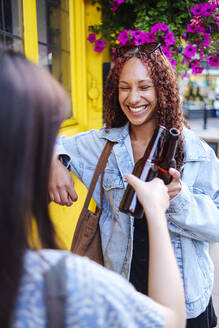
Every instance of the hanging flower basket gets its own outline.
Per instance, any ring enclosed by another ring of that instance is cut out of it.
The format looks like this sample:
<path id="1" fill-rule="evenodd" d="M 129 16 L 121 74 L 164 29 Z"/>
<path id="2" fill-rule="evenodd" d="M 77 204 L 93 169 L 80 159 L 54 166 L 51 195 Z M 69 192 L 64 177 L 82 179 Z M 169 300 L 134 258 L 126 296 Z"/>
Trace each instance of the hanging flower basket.
<path id="1" fill-rule="evenodd" d="M 219 0 L 211 0 L 197 4 L 197 1 L 188 0 L 178 1 L 169 9 L 168 1 L 154 1 L 154 6 L 156 10 L 151 9 L 150 4 L 151 1 L 133 0 L 115 0 L 111 1 L 105 0 L 97 1 L 93 0 L 92 3 L 97 5 L 97 9 L 102 11 L 102 24 L 90 26 L 90 33 L 87 39 L 94 44 L 94 51 L 101 53 L 108 44 L 113 58 L 115 52 L 115 48 L 130 44 L 140 45 L 145 43 L 156 42 L 161 43 L 163 51 L 174 68 L 184 77 L 188 77 L 188 70 L 192 74 L 201 74 L 204 69 L 202 62 L 207 60 L 208 66 L 219 67 Z"/>

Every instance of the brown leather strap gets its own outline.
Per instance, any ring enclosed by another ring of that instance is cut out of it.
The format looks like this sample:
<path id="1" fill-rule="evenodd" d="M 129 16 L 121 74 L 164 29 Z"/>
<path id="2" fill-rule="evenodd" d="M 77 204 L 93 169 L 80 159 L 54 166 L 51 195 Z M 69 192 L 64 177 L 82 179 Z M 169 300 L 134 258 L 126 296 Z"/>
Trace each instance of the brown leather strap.
<path id="1" fill-rule="evenodd" d="M 102 210 L 103 202 L 103 179 L 105 167 L 112 149 L 114 142 L 110 141 L 107 141 L 102 152 L 100 156 L 94 173 L 88 192 L 84 205 L 84 208 L 88 208 L 94 190 L 96 185 L 97 180 L 99 176 L 101 170 L 102 168 L 101 181 L 101 193 L 100 198 L 101 204 L 101 208 Z"/>

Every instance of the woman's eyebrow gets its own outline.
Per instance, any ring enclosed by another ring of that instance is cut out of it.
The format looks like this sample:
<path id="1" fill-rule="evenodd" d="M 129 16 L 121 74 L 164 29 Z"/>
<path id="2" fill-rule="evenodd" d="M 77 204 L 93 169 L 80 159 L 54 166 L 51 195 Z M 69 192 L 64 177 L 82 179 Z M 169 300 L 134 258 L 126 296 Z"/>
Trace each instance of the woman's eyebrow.
<path id="1" fill-rule="evenodd" d="M 153 81 L 149 79 L 146 79 L 138 81 L 139 83 L 150 82 L 148 83 L 153 83 Z M 119 83 L 123 83 L 128 84 L 128 82 L 121 80 L 120 79 Z"/>
<path id="2" fill-rule="evenodd" d="M 152 83 L 154 82 L 150 79 L 143 79 L 145 80 L 140 80 L 139 83 L 146 82 Z"/>

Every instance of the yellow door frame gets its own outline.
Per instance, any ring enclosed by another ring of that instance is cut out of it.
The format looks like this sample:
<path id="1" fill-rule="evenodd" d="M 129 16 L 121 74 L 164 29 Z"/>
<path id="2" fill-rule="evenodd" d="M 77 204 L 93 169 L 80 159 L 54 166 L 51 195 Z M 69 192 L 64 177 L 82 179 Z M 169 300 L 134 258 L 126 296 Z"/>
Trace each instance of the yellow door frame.
<path id="1" fill-rule="evenodd" d="M 39 61 L 38 50 L 38 46 L 37 25 L 37 18 L 36 5 L 36 1 L 34 0 L 23 0 L 23 17 L 24 23 L 23 21 L 24 27 L 24 50 L 26 57 L 36 63 L 40 62 Z"/>

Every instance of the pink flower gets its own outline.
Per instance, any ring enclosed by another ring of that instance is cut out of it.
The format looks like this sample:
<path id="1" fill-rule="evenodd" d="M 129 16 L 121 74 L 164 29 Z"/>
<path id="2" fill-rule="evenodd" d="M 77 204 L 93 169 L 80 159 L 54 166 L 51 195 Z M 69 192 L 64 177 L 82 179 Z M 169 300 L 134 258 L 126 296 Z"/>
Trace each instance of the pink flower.
<path id="1" fill-rule="evenodd" d="M 171 48 L 170 50 L 167 46 L 165 47 L 161 46 L 161 48 L 163 52 L 169 60 L 172 55 L 173 54 Z"/>
<path id="2" fill-rule="evenodd" d="M 159 30 L 159 24 L 161 23 L 156 23 L 158 24 L 154 24 L 151 28 L 150 32 L 153 33 L 157 33 Z"/>
<path id="3" fill-rule="evenodd" d="M 215 57 L 211 56 L 206 58 L 207 61 L 209 66 L 218 67 L 219 65 L 219 57 Z"/>
<path id="4" fill-rule="evenodd" d="M 210 45 L 210 37 L 211 35 L 207 33 L 203 33 L 204 42 L 204 46 L 207 47 Z"/>
<path id="5" fill-rule="evenodd" d="M 169 31 L 169 26 L 164 23 L 158 23 L 159 30 L 162 31 L 166 32 Z"/>
<path id="6" fill-rule="evenodd" d="M 95 41 L 95 46 L 94 51 L 100 53 L 104 50 L 106 43 L 106 41 L 101 39 L 99 39 Z"/>
<path id="7" fill-rule="evenodd" d="M 133 31 L 132 30 L 131 35 L 134 39 L 133 42 L 135 45 L 139 45 L 145 43 L 146 33 L 142 31 Z"/>
<path id="8" fill-rule="evenodd" d="M 205 67 L 195 67 L 193 68 L 192 69 L 192 74 L 196 75 L 197 74 L 201 74 L 203 72 L 204 68 Z"/>
<path id="9" fill-rule="evenodd" d="M 201 45 L 202 44 L 202 40 L 198 39 L 200 40 L 198 40 L 195 42 L 197 46 Z"/>
<path id="10" fill-rule="evenodd" d="M 131 37 L 132 35 L 135 39 L 136 36 L 136 38 L 140 36 L 142 32 L 143 34 L 144 32 L 137 30 L 133 30 L 135 31 L 131 31 Z"/>
<path id="11" fill-rule="evenodd" d="M 120 42 L 120 46 L 124 46 L 126 43 L 127 45 L 127 43 L 129 39 L 129 30 L 125 30 L 127 29 L 123 30 L 123 31 L 119 33 L 118 40 Z"/>
<path id="12" fill-rule="evenodd" d="M 191 69 L 192 68 L 198 67 L 198 66 L 200 62 L 200 60 L 196 59 L 190 62 Z"/>
<path id="13" fill-rule="evenodd" d="M 197 26 L 197 31 L 203 33 L 205 33 L 205 30 L 204 26 Z"/>
<path id="14" fill-rule="evenodd" d="M 165 41 L 166 46 L 170 46 L 175 44 L 175 38 L 173 33 L 171 32 L 169 32 L 167 33 L 161 37 L 164 38 L 164 43 Z"/>
<path id="15" fill-rule="evenodd" d="M 199 52 L 200 58 L 201 61 L 204 57 L 204 48 L 201 48 Z"/>
<path id="16" fill-rule="evenodd" d="M 164 23 L 159 22 L 159 23 L 154 24 L 151 28 L 151 31 L 149 32 L 156 33 L 159 31 L 159 30 L 164 32 L 168 32 L 169 30 L 169 26 Z"/>
<path id="17" fill-rule="evenodd" d="M 96 34 L 94 33 L 90 33 L 88 36 L 87 40 L 92 43 L 96 41 Z"/>
<path id="18" fill-rule="evenodd" d="M 192 9 L 191 7 L 190 11 L 194 16 L 200 16 L 202 11 L 202 4 L 197 4 L 199 5 L 195 5 Z"/>
<path id="19" fill-rule="evenodd" d="M 142 31 L 137 31 L 135 32 L 140 32 L 135 34 L 134 35 L 135 30 L 134 32 L 133 30 L 132 35 L 134 38 L 134 44 L 136 45 L 140 45 L 145 43 L 146 41 L 146 33 Z"/>
<path id="20" fill-rule="evenodd" d="M 176 62 L 175 58 L 172 58 L 170 61 L 171 64 L 174 69 L 175 69 L 176 66 Z"/>
<path id="21" fill-rule="evenodd" d="M 116 11 L 119 7 L 121 4 L 125 2 L 125 0 L 113 0 L 112 7 L 112 11 Z"/>
<path id="22" fill-rule="evenodd" d="M 184 57 L 182 61 L 183 66 L 185 63 L 189 63 L 190 62 L 190 58 L 185 56 Z"/>
<path id="23" fill-rule="evenodd" d="M 117 52 L 115 48 L 112 48 L 113 60 L 115 61 L 117 58 Z"/>
<path id="24" fill-rule="evenodd" d="M 156 35 L 155 37 L 154 33 L 150 32 L 146 33 L 145 34 L 145 43 L 157 42 L 156 41 Z"/>
<path id="25" fill-rule="evenodd" d="M 219 5 L 219 0 L 208 0 L 208 3 L 217 5 L 218 7 Z"/>
<path id="26" fill-rule="evenodd" d="M 182 79 L 187 78 L 189 78 L 191 76 L 187 73 L 185 73 L 181 75 L 181 77 Z"/>
<path id="27" fill-rule="evenodd" d="M 202 20 L 200 19 L 198 18 L 200 17 L 194 16 L 194 18 L 190 20 L 190 25 L 192 26 L 196 26 L 196 28 L 197 28 L 202 25 Z"/>
<path id="28" fill-rule="evenodd" d="M 214 11 L 215 8 L 217 7 L 216 4 L 214 4 L 204 3 L 202 9 L 202 14 L 201 16 L 205 18 L 205 17 L 210 16 L 211 16 Z"/>
<path id="29" fill-rule="evenodd" d="M 187 26 L 187 32 L 196 33 L 198 30 L 197 26 L 189 24 Z"/>
<path id="30" fill-rule="evenodd" d="M 196 47 L 195 47 L 190 44 L 187 44 L 189 45 L 185 47 L 184 51 L 184 55 L 189 58 L 193 57 L 196 53 L 197 51 Z"/>

